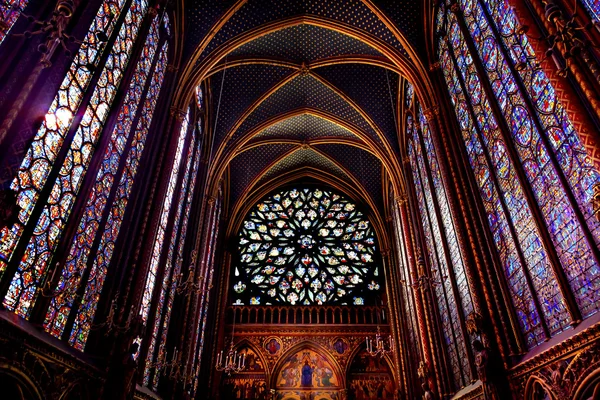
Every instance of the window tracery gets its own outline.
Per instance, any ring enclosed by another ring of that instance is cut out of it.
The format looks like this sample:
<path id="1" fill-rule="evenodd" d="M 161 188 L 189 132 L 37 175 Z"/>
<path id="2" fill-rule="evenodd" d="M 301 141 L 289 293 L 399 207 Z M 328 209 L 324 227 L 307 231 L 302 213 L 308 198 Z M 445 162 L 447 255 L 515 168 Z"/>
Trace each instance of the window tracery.
<path id="1" fill-rule="evenodd" d="M 461 326 L 464 320 L 464 313 L 474 310 L 453 223 L 439 170 L 437 156 L 429 135 L 428 123 L 420 110 L 420 105 L 416 103 L 418 123 L 410 112 L 406 117 L 406 131 L 408 138 L 408 151 L 415 188 L 417 204 L 421 215 L 427 258 L 430 263 L 433 291 L 436 299 L 447 352 L 453 374 L 455 390 L 467 384 L 470 367 L 467 355 L 466 341 Z M 459 291 L 454 290 L 452 280 L 454 280 Z"/>
<path id="2" fill-rule="evenodd" d="M 27 5 L 29 1 L 27 0 L 3 0 L 0 4 L 0 43 L 1 45 L 4 39 L 23 11 Z"/>
<path id="3" fill-rule="evenodd" d="M 240 257 L 234 268 L 233 287 L 235 304 L 294 304 L 317 305 L 332 303 L 363 305 L 367 294 L 380 290 L 378 253 L 375 236 L 369 221 L 358 209 L 356 205 L 337 193 L 323 189 L 302 188 L 283 191 L 273 195 L 254 206 L 244 222 L 239 234 L 238 248 Z"/>
<path id="4" fill-rule="evenodd" d="M 535 54 L 525 35 L 519 34 L 513 11 L 505 0 L 460 0 L 451 10 L 442 4 L 437 18 L 438 50 L 443 72 L 458 119 L 469 160 L 486 209 L 489 224 L 513 301 L 518 321 L 527 345 L 531 347 L 568 328 L 574 312 L 568 309 L 565 296 L 573 296 L 583 317 L 597 313 L 599 279 L 597 275 L 598 263 L 594 250 L 598 243 L 600 224 L 593 217 L 592 199 L 594 186 L 600 179 L 555 92 L 544 72 L 535 66 Z M 568 288 L 556 284 L 561 274 L 565 274 Z M 518 63 L 526 67 L 515 68 Z"/>
<path id="5" fill-rule="evenodd" d="M 52 293 L 44 322 L 45 330 L 59 338 L 64 337 L 75 348 L 83 350 L 94 318 L 97 305 L 141 159 L 166 71 L 168 41 L 162 31 L 169 23 L 167 15 L 152 14 L 148 33 L 138 38 L 145 17 L 149 10 L 146 0 L 103 2 L 29 149 L 12 186 L 18 193 L 18 203 L 21 208 L 18 224 L 4 228 L 0 234 L 1 251 L 0 272 L 4 273 L 9 261 L 19 266 L 4 300 L 5 307 L 28 319 L 41 291 L 41 285 Z M 85 178 L 93 181 L 82 205 L 83 211 L 72 237 L 61 237 Z M 48 274 L 49 266 L 60 242 L 67 240 L 64 265 L 58 259 L 51 279 Z M 143 49 L 132 68 L 131 78 L 123 80 L 135 45 Z M 18 241 L 28 241 L 21 260 L 11 259 Z M 94 177 L 84 178 L 93 157 L 99 157 L 98 170 Z M 113 105 L 119 87 L 124 87 L 124 97 L 118 109 Z M 111 112 L 117 117 L 110 132 L 104 128 Z M 109 136 L 101 151 L 96 151 L 102 135 Z M 25 227 L 31 225 L 33 232 L 30 237 L 21 237 Z M 37 221 L 30 220 L 35 209 L 42 211 Z M 109 42 L 97 40 L 99 31 L 109 38 Z M 54 175 L 53 168 L 58 172 L 55 183 L 50 181 Z M 84 114 L 80 121 L 73 116 L 79 112 Z"/>

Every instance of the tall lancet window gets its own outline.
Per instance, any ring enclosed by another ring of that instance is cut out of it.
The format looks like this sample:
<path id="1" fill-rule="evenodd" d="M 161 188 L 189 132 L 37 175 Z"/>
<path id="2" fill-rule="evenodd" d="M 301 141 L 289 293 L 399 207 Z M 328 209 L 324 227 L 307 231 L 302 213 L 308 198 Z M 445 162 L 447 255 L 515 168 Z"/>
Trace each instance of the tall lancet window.
<path id="1" fill-rule="evenodd" d="M 470 371 L 468 343 L 464 323 L 466 316 L 474 310 L 469 287 L 447 197 L 441 175 L 437 153 L 434 147 L 428 122 L 422 112 L 418 102 L 414 101 L 413 110 L 407 110 L 405 130 L 408 140 L 408 153 L 412 169 L 417 201 L 421 217 L 426 248 L 426 258 L 430 265 L 433 290 L 437 301 L 446 348 L 452 370 L 456 391 L 470 382 Z"/>
<path id="2" fill-rule="evenodd" d="M 27 5 L 29 0 L 3 0 L 0 3 L 0 44 L 2 44 L 12 27 L 15 23 Z"/>
<path id="3" fill-rule="evenodd" d="M 189 263 L 184 266 L 184 255 L 192 206 L 198 181 L 198 173 L 202 156 L 202 136 L 197 124 L 192 122 L 194 112 L 190 108 L 183 121 L 179 135 L 174 159 L 162 208 L 143 295 L 140 315 L 148 327 L 149 336 L 146 344 L 146 363 L 144 373 L 144 385 L 156 389 L 161 371 L 159 365 L 166 361 L 166 342 L 171 313 L 178 285 L 190 277 L 194 278 L 194 272 Z"/>
<path id="4" fill-rule="evenodd" d="M 54 336 L 67 340 L 75 347 L 83 351 L 91 325 L 140 161 L 164 77 L 168 47 L 166 29 L 169 23 L 166 15 L 151 15 L 148 33 L 139 38 L 143 20 L 149 11 L 146 0 L 108 1 L 102 4 L 39 130 L 34 137 L 12 187 L 18 194 L 18 203 L 21 208 L 18 223 L 1 231 L 0 271 L 4 274 L 13 265 L 15 272 L 3 303 L 5 307 L 28 319 L 39 299 L 42 283 L 55 294 L 51 299 L 44 322 L 45 329 Z M 81 203 L 81 211 L 72 237 L 63 237 L 64 229 L 77 201 Z M 126 69 L 135 46 L 143 47 L 139 57 L 132 66 L 131 78 L 125 81 Z M 94 174 L 86 177 L 93 158 L 99 159 Z M 98 41 L 98 32 L 104 32 L 109 38 L 108 45 Z M 120 87 L 124 92 L 123 100 L 115 104 L 115 96 Z M 89 192 L 79 193 L 85 178 L 89 180 Z M 50 263 L 57 265 L 51 278 L 48 273 Z"/>
<path id="5" fill-rule="evenodd" d="M 596 313 L 600 304 L 600 279 L 598 257 L 598 244 L 600 240 L 600 224 L 593 216 L 592 204 L 593 188 L 600 178 L 546 76 L 536 63 L 535 55 L 526 37 L 517 33 L 515 15 L 506 0 L 485 1 L 461 0 L 453 7 L 441 5 L 437 18 L 438 51 L 443 71 L 460 126 L 467 154 L 477 182 L 514 306 L 516 318 L 528 347 L 532 347 L 568 328 L 570 324 Z"/>

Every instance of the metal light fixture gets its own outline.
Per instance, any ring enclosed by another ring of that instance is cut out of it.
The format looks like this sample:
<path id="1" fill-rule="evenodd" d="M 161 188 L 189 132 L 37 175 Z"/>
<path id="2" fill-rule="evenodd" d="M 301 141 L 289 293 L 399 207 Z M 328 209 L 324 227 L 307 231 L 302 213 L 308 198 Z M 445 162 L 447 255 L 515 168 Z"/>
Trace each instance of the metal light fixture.
<path id="1" fill-rule="evenodd" d="M 241 372 L 245 367 L 245 362 L 246 354 L 238 354 L 237 350 L 234 350 L 234 343 L 235 323 L 236 317 L 235 312 L 235 308 L 234 306 L 233 324 L 230 348 L 223 359 L 224 354 L 222 349 L 217 357 L 217 361 L 215 366 L 216 370 L 224 372 L 228 375 L 235 373 Z"/>
<path id="2" fill-rule="evenodd" d="M 376 333 L 375 338 L 369 337 L 365 338 L 366 346 L 366 350 L 369 355 L 374 357 L 378 356 L 382 358 L 387 354 L 393 352 L 394 348 L 394 341 L 390 334 L 387 338 L 383 338 L 381 332 L 380 327 L 378 324 Z"/>
<path id="3" fill-rule="evenodd" d="M 225 359 L 223 359 L 223 349 L 219 354 L 217 358 L 216 369 L 218 371 L 223 371 L 229 375 L 240 372 L 245 369 L 245 354 L 238 354 L 233 345 L 233 338 L 231 339 L 231 345 L 229 350 L 225 356 Z"/>

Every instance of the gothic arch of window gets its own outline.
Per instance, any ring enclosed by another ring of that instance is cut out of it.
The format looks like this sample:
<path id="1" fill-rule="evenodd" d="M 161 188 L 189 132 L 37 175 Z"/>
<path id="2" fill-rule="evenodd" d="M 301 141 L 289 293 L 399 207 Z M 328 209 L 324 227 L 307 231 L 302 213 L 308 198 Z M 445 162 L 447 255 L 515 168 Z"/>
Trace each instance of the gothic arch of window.
<path id="1" fill-rule="evenodd" d="M 1 45 L 11 29 L 27 5 L 29 0 L 3 0 L 0 3 L 0 45 Z"/>
<path id="2" fill-rule="evenodd" d="M 144 150 L 165 75 L 168 58 L 168 18 L 166 13 L 158 14 L 149 8 L 146 0 L 106 1 L 102 3 L 39 129 L 36 133 L 11 188 L 17 192 L 17 202 L 21 209 L 16 223 L 0 231 L 0 275 L 11 281 L 2 305 L 28 320 L 36 307 L 47 332 L 68 342 L 80 351 L 84 349 L 92 324 L 100 296 Z M 70 235 L 65 235 L 64 229 L 70 217 L 77 228 Z M 49 301 L 40 300 L 42 290 L 49 290 L 54 294 Z M 97 40 L 100 31 L 110 38 L 106 44 Z M 123 90 L 124 97 L 116 103 L 116 90 Z M 141 47 L 138 58 L 131 59 L 135 47 Z M 82 186 L 90 189 L 81 192 Z"/>
<path id="3" fill-rule="evenodd" d="M 406 108 L 405 130 L 408 140 L 407 147 L 415 189 L 417 204 L 421 217 L 426 249 L 426 259 L 429 263 L 433 281 L 433 289 L 438 309 L 447 352 L 453 374 L 455 390 L 469 384 L 470 374 L 468 339 L 464 325 L 465 317 L 473 311 L 473 304 L 453 221 L 440 170 L 438 158 L 431 136 L 429 125 L 417 100 L 407 98 L 404 104 L 413 105 L 412 109 Z M 413 95 L 407 91 L 408 96 Z"/>
<path id="4" fill-rule="evenodd" d="M 513 302 L 516 321 L 529 348 L 566 329 L 572 324 L 597 312 L 600 298 L 600 283 L 598 249 L 600 238 L 600 224 L 593 216 L 592 203 L 593 187 L 600 179 L 545 73 L 535 65 L 535 54 L 526 37 L 516 32 L 517 21 L 506 0 L 459 0 L 456 4 L 442 3 L 437 14 L 438 55 L 459 123 L 466 152 L 479 189 L 489 225 Z"/>
<path id="5" fill-rule="evenodd" d="M 329 189 L 302 187 L 281 191 L 266 197 L 253 207 L 243 223 L 238 236 L 239 259 L 235 262 L 232 281 L 234 304 L 294 304 L 316 305 L 337 303 L 361 305 L 379 289 L 380 257 L 374 232 L 370 222 L 352 201 Z"/>

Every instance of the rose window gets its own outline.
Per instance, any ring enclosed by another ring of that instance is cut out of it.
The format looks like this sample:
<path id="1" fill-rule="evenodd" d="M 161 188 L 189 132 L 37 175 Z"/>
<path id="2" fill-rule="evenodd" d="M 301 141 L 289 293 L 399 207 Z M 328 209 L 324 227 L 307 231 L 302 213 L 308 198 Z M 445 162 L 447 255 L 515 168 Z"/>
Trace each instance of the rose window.
<path id="1" fill-rule="evenodd" d="M 369 221 L 357 208 L 355 204 L 342 196 L 328 190 L 305 188 L 284 191 L 269 197 L 253 207 L 242 225 L 238 242 L 239 258 L 234 267 L 233 292 L 235 304 L 294 304 L 317 305 L 333 303 L 363 305 L 368 294 L 379 290 L 379 259 L 374 232 Z"/>

